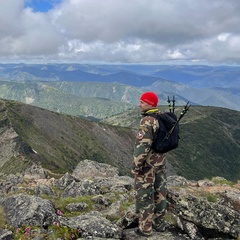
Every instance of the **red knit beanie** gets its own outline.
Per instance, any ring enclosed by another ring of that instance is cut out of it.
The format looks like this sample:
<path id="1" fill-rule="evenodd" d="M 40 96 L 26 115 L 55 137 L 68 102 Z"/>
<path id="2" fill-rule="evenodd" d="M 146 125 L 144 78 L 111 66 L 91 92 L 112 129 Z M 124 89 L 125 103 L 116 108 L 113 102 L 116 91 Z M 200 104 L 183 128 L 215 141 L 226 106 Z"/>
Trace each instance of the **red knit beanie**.
<path id="1" fill-rule="evenodd" d="M 140 98 L 140 100 L 144 101 L 145 102 L 154 107 L 156 107 L 158 103 L 158 99 L 157 95 L 153 92 L 146 92 L 142 94 Z"/>

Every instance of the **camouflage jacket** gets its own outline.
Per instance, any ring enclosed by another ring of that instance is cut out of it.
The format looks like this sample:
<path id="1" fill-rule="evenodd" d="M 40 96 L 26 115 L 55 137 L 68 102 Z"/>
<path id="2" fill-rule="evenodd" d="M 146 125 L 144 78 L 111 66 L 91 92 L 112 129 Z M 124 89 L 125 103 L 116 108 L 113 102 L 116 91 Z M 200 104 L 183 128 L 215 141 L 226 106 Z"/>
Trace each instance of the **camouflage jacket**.
<path id="1" fill-rule="evenodd" d="M 157 167 L 165 164 L 165 154 L 158 153 L 154 152 L 151 148 L 152 143 L 159 126 L 158 120 L 155 117 L 151 116 L 151 113 L 157 113 L 159 112 L 157 108 L 156 109 L 152 109 L 147 111 L 143 114 L 143 118 L 141 119 L 139 129 L 137 133 L 134 147 L 133 156 L 133 165 L 132 169 L 136 172 L 141 171 L 144 166 L 149 166 Z"/>

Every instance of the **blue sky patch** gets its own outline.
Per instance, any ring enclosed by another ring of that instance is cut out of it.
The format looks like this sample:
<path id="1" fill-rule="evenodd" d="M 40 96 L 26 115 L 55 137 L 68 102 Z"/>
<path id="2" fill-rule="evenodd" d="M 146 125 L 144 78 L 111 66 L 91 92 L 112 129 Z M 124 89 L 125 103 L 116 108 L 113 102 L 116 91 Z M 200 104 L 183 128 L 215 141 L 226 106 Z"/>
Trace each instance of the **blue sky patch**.
<path id="1" fill-rule="evenodd" d="M 30 8 L 35 12 L 47 12 L 52 9 L 55 5 L 61 2 L 61 0 L 25 0 L 25 7 L 29 7 Z"/>

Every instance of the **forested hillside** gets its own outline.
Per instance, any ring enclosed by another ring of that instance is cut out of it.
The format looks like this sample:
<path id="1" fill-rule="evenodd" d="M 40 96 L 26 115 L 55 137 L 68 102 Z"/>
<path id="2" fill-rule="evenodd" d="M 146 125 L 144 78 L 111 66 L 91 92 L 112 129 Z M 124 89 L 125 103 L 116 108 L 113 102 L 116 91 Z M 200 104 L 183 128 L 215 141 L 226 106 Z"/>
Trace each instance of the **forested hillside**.
<path id="1" fill-rule="evenodd" d="M 223 108 L 192 106 L 180 122 L 180 142 L 179 147 L 168 154 L 168 159 L 174 169 L 178 174 L 187 178 L 188 179 L 197 179 L 210 178 L 213 176 L 222 176 L 230 180 L 236 180 L 240 178 L 240 112 Z M 123 113 L 103 121 L 116 126 L 122 126 L 134 128 L 138 126 L 140 118 L 139 111 L 138 109 Z M 179 116 L 183 108 L 178 106 L 175 111 L 177 116 Z M 166 106 L 160 106 L 161 111 L 168 111 Z M 138 115 L 138 119 L 134 117 Z"/>

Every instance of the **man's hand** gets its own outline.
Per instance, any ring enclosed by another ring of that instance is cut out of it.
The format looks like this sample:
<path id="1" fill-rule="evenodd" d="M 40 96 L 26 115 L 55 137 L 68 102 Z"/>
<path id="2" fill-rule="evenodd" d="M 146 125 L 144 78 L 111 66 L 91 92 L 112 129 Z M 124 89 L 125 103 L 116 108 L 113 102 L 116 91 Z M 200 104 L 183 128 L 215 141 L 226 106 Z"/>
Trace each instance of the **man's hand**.
<path id="1" fill-rule="evenodd" d="M 137 175 L 139 173 L 134 170 L 131 170 L 131 172 L 133 175 Z"/>

